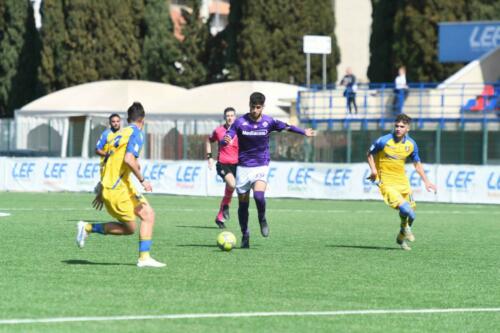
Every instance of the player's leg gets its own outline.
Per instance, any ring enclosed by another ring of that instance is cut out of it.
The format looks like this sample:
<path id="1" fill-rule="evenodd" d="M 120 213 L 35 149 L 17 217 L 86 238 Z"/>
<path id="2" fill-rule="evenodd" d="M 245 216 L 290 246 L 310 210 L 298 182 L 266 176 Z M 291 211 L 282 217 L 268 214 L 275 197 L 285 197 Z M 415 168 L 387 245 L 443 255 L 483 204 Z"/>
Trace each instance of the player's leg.
<path id="1" fill-rule="evenodd" d="M 85 244 L 85 240 L 87 239 L 89 235 L 93 233 L 105 235 L 129 235 L 134 234 L 136 227 L 135 221 L 121 222 L 113 222 L 95 223 L 91 223 L 83 221 L 79 221 L 77 225 L 77 239 L 76 237 L 77 245 L 81 248 L 83 248 Z"/>
<path id="2" fill-rule="evenodd" d="M 256 205 L 258 213 L 258 218 L 260 226 L 262 236 L 268 237 L 269 233 L 269 229 L 265 215 L 266 211 L 265 191 L 267 186 L 266 182 L 262 180 L 257 180 L 254 184 L 253 188 L 254 198 Z"/>
<path id="3" fill-rule="evenodd" d="M 249 248 L 249 239 L 250 233 L 248 228 L 249 210 L 249 191 L 242 193 L 238 193 L 238 200 L 239 204 L 238 211 L 238 218 L 242 235 L 242 243 L 241 248 Z"/>
<path id="4" fill-rule="evenodd" d="M 234 171 L 231 165 L 223 164 L 217 162 L 216 167 L 217 173 L 224 181 L 226 185 L 224 195 L 220 203 L 218 212 L 215 221 L 218 227 L 222 229 L 225 228 L 225 220 L 229 218 L 229 205 L 231 201 L 235 186 L 235 180 L 234 175 L 236 167 L 234 165 Z"/>
<path id="5" fill-rule="evenodd" d="M 238 218 L 242 235 L 242 239 L 241 248 L 249 248 L 249 241 L 250 233 L 248 227 L 249 209 L 249 193 L 252 187 L 252 183 L 250 179 L 250 175 L 252 168 L 238 166 L 236 172 L 236 190 L 238 194 Z"/>
<path id="6" fill-rule="evenodd" d="M 139 258 L 137 264 L 138 267 L 153 267 L 157 268 L 166 266 L 165 264 L 157 261 L 150 256 L 150 252 L 152 244 L 152 240 L 153 232 L 155 221 L 155 214 L 153 208 L 143 199 L 135 208 L 134 213 L 140 218 L 141 222 L 139 236 Z"/>
<path id="7" fill-rule="evenodd" d="M 105 235 L 130 235 L 134 233 L 136 228 L 134 211 L 134 207 L 130 199 L 130 195 L 127 190 L 114 191 L 104 190 L 103 193 L 103 199 L 106 209 L 111 216 L 117 220 L 117 222 L 91 223 L 80 221 L 77 224 L 77 230 L 76 243 L 81 248 L 85 247 L 85 242 L 89 235 L 93 233 Z"/>
<path id="8" fill-rule="evenodd" d="M 411 242 L 415 241 L 415 237 L 412 231 L 412 226 L 416 217 L 415 211 L 416 205 L 411 194 L 411 190 L 407 192 L 402 194 L 404 200 L 398 207 L 400 214 L 401 225 L 400 229 L 400 233 L 404 234 L 405 238 Z"/>
<path id="9" fill-rule="evenodd" d="M 230 219 L 229 210 L 236 184 L 236 180 L 233 172 L 230 172 L 226 175 L 225 180 L 226 185 L 225 190 L 225 194 L 223 200 L 221 204 L 222 212 L 224 219 Z"/>
<path id="10" fill-rule="evenodd" d="M 225 188 L 225 192 L 220 204 L 219 211 L 216 218 L 215 222 L 221 229 L 225 228 L 224 222 L 229 218 L 229 208 L 235 188 L 236 184 L 236 180 L 234 175 L 235 171 L 234 171 L 229 167 L 225 168 L 224 176 L 223 178 L 226 184 Z"/>
<path id="11" fill-rule="evenodd" d="M 400 206 L 404 204 L 405 201 L 399 190 L 397 188 L 389 186 L 380 186 L 380 190 L 386 204 L 390 206 L 391 208 L 400 210 L 400 215 L 401 213 Z M 406 236 L 404 232 L 404 229 L 400 229 L 396 239 L 397 244 L 404 250 L 411 250 L 411 249 L 407 242 Z"/>

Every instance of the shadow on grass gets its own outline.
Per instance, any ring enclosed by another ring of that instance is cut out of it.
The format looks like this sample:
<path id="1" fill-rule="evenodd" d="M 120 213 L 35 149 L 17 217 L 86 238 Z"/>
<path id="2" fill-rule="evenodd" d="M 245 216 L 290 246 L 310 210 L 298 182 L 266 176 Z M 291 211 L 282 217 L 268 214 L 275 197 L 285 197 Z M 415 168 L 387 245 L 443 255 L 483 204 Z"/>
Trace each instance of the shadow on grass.
<path id="1" fill-rule="evenodd" d="M 103 220 L 95 220 L 83 219 L 84 222 L 93 223 L 103 223 Z M 69 219 L 65 221 L 74 222 L 78 222 L 83 220 L 73 219 Z"/>
<path id="2" fill-rule="evenodd" d="M 180 247 L 196 247 L 213 248 L 217 248 L 217 245 L 207 244 L 180 244 L 175 246 Z"/>
<path id="3" fill-rule="evenodd" d="M 177 228 L 185 228 L 202 229 L 220 229 L 216 226 L 201 226 L 185 225 L 176 225 Z"/>
<path id="4" fill-rule="evenodd" d="M 349 245 L 327 245 L 327 247 L 342 248 L 360 249 L 371 250 L 402 250 L 398 247 L 387 247 L 371 246 L 367 246 Z"/>
<path id="5" fill-rule="evenodd" d="M 94 262 L 86 260 L 70 259 L 68 260 L 64 260 L 60 262 L 70 265 L 92 265 L 111 266 L 137 266 L 134 264 L 122 263 L 118 263 L 98 262 Z"/>

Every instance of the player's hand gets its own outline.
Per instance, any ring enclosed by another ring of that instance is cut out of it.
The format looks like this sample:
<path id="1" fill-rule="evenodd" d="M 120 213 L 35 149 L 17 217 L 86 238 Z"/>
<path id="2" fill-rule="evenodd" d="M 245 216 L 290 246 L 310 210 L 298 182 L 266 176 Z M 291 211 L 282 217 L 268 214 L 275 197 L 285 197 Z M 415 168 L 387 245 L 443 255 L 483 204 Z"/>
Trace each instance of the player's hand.
<path id="1" fill-rule="evenodd" d="M 232 139 L 229 135 L 225 135 L 223 139 L 225 140 L 223 141 L 227 144 L 230 144 L 232 140 Z"/>
<path id="2" fill-rule="evenodd" d="M 97 210 L 102 210 L 103 206 L 103 202 L 102 193 L 98 193 L 95 197 L 93 201 L 92 202 L 92 207 Z"/>
<path id="3" fill-rule="evenodd" d="M 377 172 L 373 172 L 373 170 L 370 175 L 366 178 L 368 179 L 372 181 L 372 182 L 376 181 L 376 180 L 378 176 Z"/>
<path id="4" fill-rule="evenodd" d="M 433 191 L 435 193 L 437 193 L 437 189 L 436 185 L 430 182 L 428 182 L 426 183 L 425 184 L 426 189 L 428 192 Z"/>
<path id="5" fill-rule="evenodd" d="M 312 128 L 308 128 L 306 129 L 305 130 L 305 134 L 307 137 L 311 137 L 316 136 L 316 130 L 315 132 Z"/>
<path id="6" fill-rule="evenodd" d="M 209 158 L 208 161 L 208 167 L 211 171 L 213 168 L 213 162 L 214 162 L 213 158 Z"/>
<path id="7" fill-rule="evenodd" d="M 94 188 L 94 193 L 98 195 L 101 194 L 102 194 L 103 187 L 101 182 L 98 182 Z"/>
<path id="8" fill-rule="evenodd" d="M 150 182 L 145 180 L 145 181 L 142 182 L 142 185 L 145 191 L 148 192 L 152 192 L 152 186 Z"/>

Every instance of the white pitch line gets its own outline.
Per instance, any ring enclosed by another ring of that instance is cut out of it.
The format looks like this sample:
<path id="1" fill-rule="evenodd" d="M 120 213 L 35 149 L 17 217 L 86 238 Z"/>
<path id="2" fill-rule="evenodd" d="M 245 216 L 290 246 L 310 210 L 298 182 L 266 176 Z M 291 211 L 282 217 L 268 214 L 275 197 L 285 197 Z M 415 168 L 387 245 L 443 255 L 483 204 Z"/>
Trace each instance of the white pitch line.
<path id="1" fill-rule="evenodd" d="M 7 217 L 11 215 L 10 213 L 6 213 L 0 212 L 0 217 Z"/>
<path id="2" fill-rule="evenodd" d="M 120 321 L 143 320 L 162 320 L 185 319 L 225 318 L 260 317 L 293 317 L 316 316 L 334 316 L 357 315 L 375 315 L 398 314 L 431 314 L 454 313 L 500 313 L 500 308 L 449 308 L 447 309 L 431 308 L 429 309 L 391 309 L 369 310 L 347 310 L 331 311 L 285 312 L 250 312 L 228 313 L 207 313 L 147 315 L 114 316 L 92 317 L 68 317 L 17 319 L 6 319 L 0 320 L 0 325 L 36 324 L 45 323 L 89 322 L 102 321 Z"/>

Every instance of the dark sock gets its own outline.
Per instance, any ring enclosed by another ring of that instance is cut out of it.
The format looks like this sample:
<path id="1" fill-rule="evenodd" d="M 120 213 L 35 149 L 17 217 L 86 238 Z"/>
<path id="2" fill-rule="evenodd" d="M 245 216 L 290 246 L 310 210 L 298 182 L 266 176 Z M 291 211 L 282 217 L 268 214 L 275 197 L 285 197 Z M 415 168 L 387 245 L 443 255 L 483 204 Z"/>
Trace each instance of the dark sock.
<path id="1" fill-rule="evenodd" d="M 262 222 L 265 217 L 266 207 L 266 203 L 263 191 L 254 191 L 254 198 L 256 205 L 258 213 L 258 218 L 259 222 Z"/>
<path id="2" fill-rule="evenodd" d="M 249 214 L 248 210 L 249 206 L 249 202 L 244 202 L 240 201 L 239 204 L 238 210 L 238 214 L 239 222 L 242 234 L 244 234 L 244 235 L 249 233 L 248 228 L 248 220 Z"/>
<path id="3" fill-rule="evenodd" d="M 92 233 L 94 233 L 105 234 L 104 223 L 101 223 L 97 224 L 92 224 Z"/>

